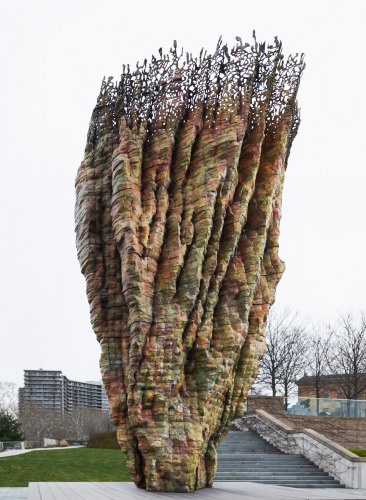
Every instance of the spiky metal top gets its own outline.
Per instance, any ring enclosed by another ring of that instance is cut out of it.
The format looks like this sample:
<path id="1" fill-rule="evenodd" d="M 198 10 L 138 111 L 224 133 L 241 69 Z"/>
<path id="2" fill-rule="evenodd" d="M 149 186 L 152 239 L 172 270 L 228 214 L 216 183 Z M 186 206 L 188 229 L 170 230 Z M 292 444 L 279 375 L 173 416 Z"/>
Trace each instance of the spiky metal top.
<path id="1" fill-rule="evenodd" d="M 219 115 L 224 111 L 227 120 L 233 115 L 243 116 L 246 112 L 246 104 L 250 103 L 252 127 L 269 95 L 271 100 L 266 104 L 267 126 L 274 125 L 289 105 L 296 106 L 295 99 L 302 72 L 304 68 L 304 54 L 291 55 L 285 60 L 282 50 L 282 44 L 276 37 L 272 46 L 257 42 L 254 35 L 254 44 L 243 43 L 240 38 L 236 36 L 237 44 L 231 50 L 219 40 L 213 55 L 202 49 L 198 58 L 189 53 L 184 54 L 183 49 L 178 53 L 176 40 L 168 55 L 159 48 L 159 58 L 153 55 L 149 64 L 146 58 L 142 64 L 137 63 L 135 71 L 124 64 L 120 82 L 114 82 L 112 77 L 103 80 L 100 93 L 94 110 L 88 135 L 88 143 L 91 147 L 105 131 L 118 131 L 121 118 L 125 120 L 128 127 L 136 133 L 150 135 L 157 129 L 177 128 L 187 118 L 187 111 L 202 108 L 204 122 L 214 127 Z M 299 123 L 298 118 L 292 123 L 295 134 Z"/>

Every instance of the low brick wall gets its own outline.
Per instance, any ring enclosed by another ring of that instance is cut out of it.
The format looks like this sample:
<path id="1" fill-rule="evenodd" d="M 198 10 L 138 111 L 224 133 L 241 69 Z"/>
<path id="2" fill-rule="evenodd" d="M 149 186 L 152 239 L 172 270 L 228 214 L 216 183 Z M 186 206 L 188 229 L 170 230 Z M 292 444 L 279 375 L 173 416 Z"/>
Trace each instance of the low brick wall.
<path id="1" fill-rule="evenodd" d="M 276 417 L 283 416 L 284 414 L 284 400 L 282 396 L 270 396 L 250 395 L 247 399 L 247 414 L 253 414 L 257 410 L 263 410 Z"/>
<path id="2" fill-rule="evenodd" d="M 293 415 L 285 417 L 281 416 L 281 421 L 294 428 L 307 428 L 312 429 L 322 434 L 333 441 L 347 448 L 366 449 L 366 419 L 364 418 L 341 417 L 327 416 L 309 416 Z"/>

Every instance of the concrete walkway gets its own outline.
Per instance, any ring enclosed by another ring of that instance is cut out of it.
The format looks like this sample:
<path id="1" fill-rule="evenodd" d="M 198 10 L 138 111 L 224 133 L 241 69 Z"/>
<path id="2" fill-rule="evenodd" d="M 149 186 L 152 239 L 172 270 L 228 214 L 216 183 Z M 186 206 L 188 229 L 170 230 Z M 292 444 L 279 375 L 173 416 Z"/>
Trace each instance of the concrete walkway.
<path id="1" fill-rule="evenodd" d="M 83 446 L 70 446 L 66 447 L 62 447 L 44 448 L 22 449 L 12 450 L 8 450 L 0 453 L 0 458 L 4 458 L 11 457 L 18 455 L 35 451 L 39 451 L 58 450 L 62 450 L 76 448 L 80 448 Z M 0 499 L 2 498 L 0 495 Z"/>
<path id="2" fill-rule="evenodd" d="M 191 494 L 181 493 L 154 493 L 139 489 L 132 482 L 103 482 L 71 482 L 65 483 L 50 482 L 46 483 L 29 483 L 28 500 L 108 500 L 186 500 L 190 499 L 201 500 L 308 500 L 366 500 L 366 490 L 327 488 L 296 488 L 245 482 L 216 482 L 213 488 L 207 488 Z"/>
<path id="3" fill-rule="evenodd" d="M 27 500 L 28 498 L 28 488 L 24 487 L 24 488 L 20 487 L 16 488 L 8 487 L 0 487 L 0 500 Z"/>
<path id="4" fill-rule="evenodd" d="M 76 500 L 144 500 L 187 500 L 191 498 L 198 500 L 301 500 L 366 500 L 366 490 L 325 488 L 319 489 L 312 488 L 304 489 L 253 483 L 232 482 L 228 483 L 215 483 L 213 488 L 201 490 L 193 494 L 175 493 L 153 493 L 138 489 L 133 483 L 78 483 L 30 483 L 29 488 L 0 488 L 0 500 L 64 500 L 69 499 Z"/>

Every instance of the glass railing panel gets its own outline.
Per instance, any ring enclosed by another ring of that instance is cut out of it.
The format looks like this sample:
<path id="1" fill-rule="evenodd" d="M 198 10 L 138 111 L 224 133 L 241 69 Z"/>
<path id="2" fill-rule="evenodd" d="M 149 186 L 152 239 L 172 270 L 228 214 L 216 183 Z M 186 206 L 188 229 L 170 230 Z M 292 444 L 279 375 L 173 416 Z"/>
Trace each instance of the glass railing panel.
<path id="1" fill-rule="evenodd" d="M 289 402 L 288 407 L 285 413 L 289 415 L 318 416 L 328 416 L 351 417 L 366 418 L 366 400 L 335 399 L 327 398 L 311 398 L 301 397 L 295 401 L 293 400 Z"/>

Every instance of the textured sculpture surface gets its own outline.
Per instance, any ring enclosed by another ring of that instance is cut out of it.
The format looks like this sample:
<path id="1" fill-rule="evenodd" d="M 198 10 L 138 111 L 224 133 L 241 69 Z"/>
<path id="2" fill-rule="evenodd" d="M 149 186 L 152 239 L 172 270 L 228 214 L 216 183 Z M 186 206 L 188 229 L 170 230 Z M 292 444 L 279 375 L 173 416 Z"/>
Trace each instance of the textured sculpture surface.
<path id="1" fill-rule="evenodd" d="M 120 82 L 104 81 L 91 119 L 84 159 L 77 174 L 76 228 L 79 263 L 86 280 L 92 325 L 102 348 L 100 366 L 120 444 L 125 453 L 133 479 L 138 486 L 153 491 L 192 491 L 212 484 L 216 470 L 216 448 L 234 419 L 242 415 L 243 405 L 265 346 L 265 322 L 284 266 L 278 255 L 278 241 L 283 180 L 291 145 L 299 124 L 296 95 L 304 63 L 301 55 L 284 59 L 279 41 L 267 47 L 263 44 L 244 44 L 237 37 L 237 43 L 231 51 L 220 40 L 214 55 L 203 53 L 196 59 L 178 52 L 175 42 L 169 54 L 138 64 L 134 72 L 124 66 Z"/>

